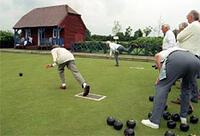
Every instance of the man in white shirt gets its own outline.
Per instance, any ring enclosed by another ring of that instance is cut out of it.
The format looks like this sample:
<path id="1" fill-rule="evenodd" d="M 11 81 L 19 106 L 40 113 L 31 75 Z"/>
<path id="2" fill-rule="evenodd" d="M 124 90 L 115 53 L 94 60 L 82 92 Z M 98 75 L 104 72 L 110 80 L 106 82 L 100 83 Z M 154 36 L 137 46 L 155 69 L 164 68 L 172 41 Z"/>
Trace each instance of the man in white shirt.
<path id="1" fill-rule="evenodd" d="M 192 11 L 191 10 L 187 16 L 187 18 L 189 25 L 177 35 L 177 39 L 179 43 L 180 48 L 186 49 L 193 53 L 194 54 L 198 56 L 200 56 L 200 28 L 199 15 L 200 15 L 197 11 L 193 10 Z M 193 90 L 191 94 L 191 101 L 197 103 L 200 98 L 200 95 L 198 91 L 198 87 L 197 78 L 198 74 L 197 73 L 196 78 L 195 76 L 196 80 L 194 80 L 193 86 Z M 200 73 L 199 74 L 200 76 Z"/>
<path id="2" fill-rule="evenodd" d="M 110 47 L 110 57 L 108 58 L 111 58 L 113 52 L 114 54 L 114 56 L 116 61 L 116 65 L 114 66 L 119 66 L 118 59 L 118 55 L 123 52 L 128 52 L 130 54 L 133 50 L 133 45 L 131 45 L 131 47 L 127 50 L 126 48 L 119 44 L 113 43 L 109 41 L 108 42 L 107 40 L 106 45 Z"/>
<path id="3" fill-rule="evenodd" d="M 199 13 L 197 11 L 193 10 L 187 15 L 187 17 L 189 25 L 182 31 L 177 35 L 177 39 L 179 43 L 181 48 L 186 49 L 187 49 L 196 55 L 200 56 L 200 30 Z"/>
<path id="4" fill-rule="evenodd" d="M 173 47 L 163 51 L 155 55 L 156 63 L 157 66 L 160 73 L 159 76 L 156 81 L 153 109 L 152 116 L 148 119 L 140 122 L 146 126 L 156 129 L 158 129 L 161 122 L 162 116 L 163 115 L 167 100 L 171 87 L 176 80 L 180 78 L 182 78 L 181 98 L 181 106 L 180 111 L 181 123 L 183 124 L 187 124 L 187 114 L 189 106 L 190 100 L 190 94 L 192 90 L 191 85 L 192 81 L 197 73 L 200 72 L 200 61 L 195 55 L 190 52 L 183 49 L 177 47 Z"/>
<path id="5" fill-rule="evenodd" d="M 66 89 L 65 78 L 64 71 L 65 65 L 72 72 L 75 78 L 82 86 L 82 87 L 84 90 L 83 96 L 87 96 L 88 95 L 90 90 L 90 86 L 86 84 L 81 74 L 79 73 L 75 64 L 75 59 L 72 53 L 66 49 L 64 48 L 59 47 L 58 45 L 54 45 L 52 48 L 51 52 L 53 59 L 54 63 L 52 64 L 48 64 L 47 63 L 46 68 L 50 68 L 54 67 L 58 65 L 58 69 L 60 78 L 62 82 L 61 89 Z"/>
<path id="6" fill-rule="evenodd" d="M 165 36 L 164 37 L 162 46 L 162 50 L 165 50 L 171 48 L 171 47 L 175 47 L 176 45 L 176 41 L 174 33 L 170 30 L 170 26 L 168 24 L 164 24 L 163 26 L 162 24 L 162 30 Z"/>

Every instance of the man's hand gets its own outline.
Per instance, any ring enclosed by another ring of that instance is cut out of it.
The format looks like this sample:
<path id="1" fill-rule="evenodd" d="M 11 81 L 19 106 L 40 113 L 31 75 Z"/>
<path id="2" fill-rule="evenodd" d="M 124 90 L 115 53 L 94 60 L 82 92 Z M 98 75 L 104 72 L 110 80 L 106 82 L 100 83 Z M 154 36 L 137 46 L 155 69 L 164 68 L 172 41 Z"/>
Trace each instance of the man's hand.
<path id="1" fill-rule="evenodd" d="M 163 58 L 162 57 L 158 52 L 155 56 L 155 58 L 156 66 L 160 73 L 160 71 L 162 66 L 161 62 Z"/>
<path id="2" fill-rule="evenodd" d="M 159 78 L 157 78 L 155 82 L 155 85 L 157 85 L 159 81 Z"/>
<path id="3" fill-rule="evenodd" d="M 47 64 L 46 66 L 45 64 L 45 68 L 47 68 L 47 69 L 52 67 L 51 64 Z"/>

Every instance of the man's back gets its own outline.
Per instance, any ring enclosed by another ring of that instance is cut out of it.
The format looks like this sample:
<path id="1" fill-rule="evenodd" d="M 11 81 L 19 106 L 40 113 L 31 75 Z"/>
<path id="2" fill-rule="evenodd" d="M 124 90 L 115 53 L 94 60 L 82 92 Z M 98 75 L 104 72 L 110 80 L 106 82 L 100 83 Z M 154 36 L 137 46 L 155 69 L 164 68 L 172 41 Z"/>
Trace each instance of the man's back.
<path id="1" fill-rule="evenodd" d="M 69 51 L 67 49 L 58 47 L 59 48 L 55 48 L 51 50 L 51 51 L 53 58 L 54 62 L 58 63 L 56 64 L 61 64 L 68 61 L 73 60 L 74 60 L 74 58 L 73 54 Z"/>
<path id="2" fill-rule="evenodd" d="M 109 47 L 110 45 L 110 49 L 115 50 L 121 45 L 114 43 L 110 43 Z"/>

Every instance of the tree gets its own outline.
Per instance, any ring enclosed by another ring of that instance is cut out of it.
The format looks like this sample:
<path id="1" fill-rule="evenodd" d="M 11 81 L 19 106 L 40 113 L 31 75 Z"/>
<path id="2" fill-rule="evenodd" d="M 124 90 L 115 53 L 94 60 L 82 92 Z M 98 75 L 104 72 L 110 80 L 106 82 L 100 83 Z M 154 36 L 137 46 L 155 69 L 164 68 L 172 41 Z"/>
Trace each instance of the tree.
<path id="1" fill-rule="evenodd" d="M 130 40 L 131 35 L 132 31 L 132 29 L 129 25 L 128 28 L 127 27 L 125 33 L 124 37 L 126 41 Z"/>
<path id="2" fill-rule="evenodd" d="M 145 35 L 143 36 L 147 37 L 151 32 L 153 28 L 150 26 L 147 27 L 146 26 L 144 30 L 143 28 L 143 32 Z"/>
<path id="3" fill-rule="evenodd" d="M 114 28 L 113 26 L 112 31 L 113 35 L 115 35 L 119 32 L 120 32 L 122 27 L 121 26 L 119 23 L 119 21 L 114 21 Z"/>
<path id="4" fill-rule="evenodd" d="M 141 30 L 142 29 L 138 29 L 138 30 L 134 32 L 134 39 L 136 39 L 143 36 L 143 34 Z"/>
<path id="5" fill-rule="evenodd" d="M 88 28 L 87 30 L 86 28 L 86 41 L 90 41 L 91 39 L 91 33 Z"/>
<path id="6" fill-rule="evenodd" d="M 124 41 L 124 39 L 125 41 L 123 32 L 119 32 L 115 35 L 119 37 L 120 41 Z"/>

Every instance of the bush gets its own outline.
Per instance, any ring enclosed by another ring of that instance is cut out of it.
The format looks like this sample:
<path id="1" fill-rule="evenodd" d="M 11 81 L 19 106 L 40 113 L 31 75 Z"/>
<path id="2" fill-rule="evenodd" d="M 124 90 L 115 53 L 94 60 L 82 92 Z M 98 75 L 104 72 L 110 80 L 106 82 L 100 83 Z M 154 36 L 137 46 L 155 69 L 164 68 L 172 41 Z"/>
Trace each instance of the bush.
<path id="1" fill-rule="evenodd" d="M 139 46 L 136 46 L 131 54 L 138 55 L 153 56 L 157 53 L 161 51 L 161 47 L 163 38 L 159 37 L 141 37 L 137 39 L 132 41 L 118 41 L 117 43 L 122 45 L 126 48 L 131 48 L 129 47 L 133 44 L 137 44 Z M 72 51 L 77 52 L 91 52 L 89 53 L 100 52 L 107 53 L 109 48 L 106 46 L 104 41 L 88 41 L 84 42 L 79 42 L 73 43 L 71 47 L 72 47 Z"/>
<path id="2" fill-rule="evenodd" d="M 0 41 L 13 41 L 14 37 L 14 34 L 10 31 L 4 31 L 0 30 Z"/>
<path id="3" fill-rule="evenodd" d="M 107 51 L 107 45 L 106 47 L 105 42 L 99 41 L 88 41 L 84 42 L 80 42 L 72 43 L 71 48 L 72 51 L 75 52 L 88 52 L 92 53 L 97 52 L 101 52 L 106 53 Z"/>
<path id="4" fill-rule="evenodd" d="M 156 45 L 161 46 L 162 44 L 163 38 L 161 37 L 139 37 L 141 38 L 137 38 L 136 40 L 130 42 L 132 43 L 146 45 L 144 44 L 152 45 Z"/>
<path id="5" fill-rule="evenodd" d="M 0 30 L 0 48 L 7 48 L 14 47 L 14 34 L 12 32 L 8 31 L 4 31 Z"/>

